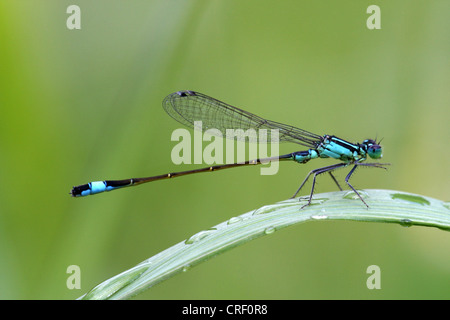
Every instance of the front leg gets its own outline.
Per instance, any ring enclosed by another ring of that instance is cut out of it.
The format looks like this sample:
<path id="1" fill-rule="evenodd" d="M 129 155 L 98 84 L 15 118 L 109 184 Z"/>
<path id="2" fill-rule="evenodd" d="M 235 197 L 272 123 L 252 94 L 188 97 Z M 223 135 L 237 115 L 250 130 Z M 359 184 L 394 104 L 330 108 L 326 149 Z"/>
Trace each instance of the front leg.
<path id="1" fill-rule="evenodd" d="M 361 196 L 356 190 L 349 182 L 349 180 L 351 176 L 357 168 L 358 164 L 355 164 L 347 176 L 346 175 L 345 181 L 350 188 L 357 194 L 361 201 L 365 204 L 368 209 L 369 207 L 366 202 L 365 202 Z"/>
<path id="2" fill-rule="evenodd" d="M 355 162 L 353 167 L 347 176 L 346 175 L 345 181 L 350 188 L 357 194 L 361 201 L 365 204 L 368 209 L 369 207 L 366 202 L 365 202 L 361 196 L 356 190 L 350 183 L 349 180 L 352 175 L 355 171 L 358 165 L 359 166 L 364 166 L 378 168 L 382 168 L 387 170 L 386 165 L 391 165 L 388 163 L 363 163 Z"/>

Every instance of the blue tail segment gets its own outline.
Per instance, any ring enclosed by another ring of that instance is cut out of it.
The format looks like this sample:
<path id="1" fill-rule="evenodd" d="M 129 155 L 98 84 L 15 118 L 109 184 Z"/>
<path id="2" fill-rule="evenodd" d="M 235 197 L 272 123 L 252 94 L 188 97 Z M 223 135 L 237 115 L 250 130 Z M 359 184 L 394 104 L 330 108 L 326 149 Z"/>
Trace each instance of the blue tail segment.
<path id="1" fill-rule="evenodd" d="M 96 181 L 86 184 L 74 187 L 71 191 L 71 195 L 74 197 L 78 197 L 92 195 L 100 193 L 107 191 L 111 191 L 120 188 L 132 185 L 133 183 L 132 179 L 126 179 L 128 180 L 114 181 Z"/>

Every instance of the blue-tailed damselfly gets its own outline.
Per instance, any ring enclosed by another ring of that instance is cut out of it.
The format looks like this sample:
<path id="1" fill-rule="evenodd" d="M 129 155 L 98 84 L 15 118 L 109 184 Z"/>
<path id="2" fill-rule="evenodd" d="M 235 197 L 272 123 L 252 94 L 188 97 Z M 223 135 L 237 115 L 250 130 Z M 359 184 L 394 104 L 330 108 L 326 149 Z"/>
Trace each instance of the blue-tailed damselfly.
<path id="1" fill-rule="evenodd" d="M 228 129 L 256 130 L 267 129 L 268 137 L 267 142 L 291 142 L 310 148 L 305 151 L 299 151 L 275 157 L 257 159 L 238 163 L 219 165 L 198 169 L 149 177 L 117 180 L 96 181 L 74 187 L 71 191 L 72 196 L 77 197 L 90 195 L 125 187 L 138 185 L 143 183 L 177 177 L 202 172 L 210 172 L 240 166 L 265 163 L 272 161 L 293 160 L 299 163 L 305 163 L 312 159 L 321 158 L 332 158 L 340 160 L 340 163 L 312 170 L 306 177 L 292 198 L 298 194 L 311 175 L 313 175 L 312 186 L 308 201 L 305 206 L 310 205 L 314 191 L 317 176 L 324 173 L 328 172 L 333 180 L 341 191 L 343 190 L 332 173 L 336 169 L 352 165 L 354 165 L 344 180 L 348 185 L 368 208 L 368 205 L 354 187 L 348 181 L 358 166 L 381 168 L 386 169 L 385 164 L 379 163 L 364 163 L 368 156 L 374 159 L 382 158 L 382 149 L 378 142 L 372 139 L 367 139 L 360 143 L 351 143 L 332 135 L 325 135 L 321 136 L 295 127 L 264 119 L 251 113 L 227 104 L 198 92 L 186 90 L 173 93 L 167 96 L 162 103 L 166 112 L 177 121 L 189 127 L 194 128 L 194 121 L 202 121 L 204 131 L 208 128 L 217 128 L 221 133 Z M 277 137 L 271 136 L 270 129 L 278 129 Z"/>

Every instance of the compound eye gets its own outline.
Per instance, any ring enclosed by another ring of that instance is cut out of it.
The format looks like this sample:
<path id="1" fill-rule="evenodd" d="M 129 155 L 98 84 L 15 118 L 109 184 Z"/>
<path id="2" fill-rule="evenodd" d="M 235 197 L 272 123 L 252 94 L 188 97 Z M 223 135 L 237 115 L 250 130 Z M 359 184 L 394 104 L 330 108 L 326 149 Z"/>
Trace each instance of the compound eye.
<path id="1" fill-rule="evenodd" d="M 382 157 L 382 149 L 380 145 L 376 144 L 371 144 L 373 145 L 369 145 L 368 149 L 368 153 L 370 157 L 374 159 L 378 159 Z"/>

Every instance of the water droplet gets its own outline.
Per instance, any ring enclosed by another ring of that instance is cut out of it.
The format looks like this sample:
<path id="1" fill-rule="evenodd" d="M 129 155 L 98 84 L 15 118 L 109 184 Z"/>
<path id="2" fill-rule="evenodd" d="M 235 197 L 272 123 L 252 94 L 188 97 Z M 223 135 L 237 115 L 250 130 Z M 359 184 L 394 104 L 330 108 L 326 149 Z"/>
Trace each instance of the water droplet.
<path id="1" fill-rule="evenodd" d="M 318 214 L 316 215 L 311 215 L 311 217 L 309 218 L 316 220 L 323 220 L 328 218 L 328 216 L 324 214 Z"/>
<path id="2" fill-rule="evenodd" d="M 254 211 L 252 215 L 256 215 L 265 214 L 275 211 L 290 207 L 294 205 L 296 205 L 296 203 L 288 202 L 290 203 L 281 204 L 279 203 L 274 205 L 270 205 L 264 206 Z"/>
<path id="3" fill-rule="evenodd" d="M 358 193 L 361 197 L 361 198 L 365 199 L 369 197 L 369 196 L 367 193 L 367 192 L 361 190 L 357 190 L 358 194 L 356 194 L 353 190 L 346 192 L 343 197 L 345 199 L 356 200 L 360 200 Z"/>
<path id="4" fill-rule="evenodd" d="M 264 231 L 265 234 L 271 234 L 275 232 L 276 231 L 275 227 L 271 226 L 269 227 L 267 227 Z"/>
<path id="5" fill-rule="evenodd" d="M 327 198 L 313 198 L 310 205 L 318 205 L 323 203 L 327 201 L 329 199 Z"/>
<path id="6" fill-rule="evenodd" d="M 252 215 L 264 214 L 265 212 L 266 206 L 262 206 L 264 207 L 259 208 L 254 211 Z"/>
<path id="7" fill-rule="evenodd" d="M 299 197 L 299 202 L 301 205 L 300 210 L 305 209 L 312 206 L 319 205 L 330 199 L 328 198 L 315 198 L 313 197 L 310 204 L 308 204 L 309 198 L 310 197 L 301 197 L 300 199 Z"/>
<path id="8" fill-rule="evenodd" d="M 81 298 L 85 300 L 88 299 L 104 300 L 107 299 L 111 296 L 119 292 L 138 279 L 142 274 L 149 269 L 146 267 L 135 267 L 121 274 L 120 278 L 113 280 L 108 280 L 98 285 Z"/>
<path id="9" fill-rule="evenodd" d="M 450 202 L 445 202 L 443 205 L 445 208 L 450 210 Z"/>
<path id="10" fill-rule="evenodd" d="M 216 231 L 215 229 L 209 229 L 211 230 L 207 230 L 201 231 L 192 236 L 184 242 L 186 243 L 184 244 L 192 244 L 199 241 L 203 239 L 212 233 Z"/>
<path id="11" fill-rule="evenodd" d="M 400 221 L 400 225 L 404 227 L 411 227 L 413 224 L 412 220 L 408 219 L 401 219 Z"/>
<path id="12" fill-rule="evenodd" d="M 395 200 L 397 199 L 406 201 L 419 204 L 422 205 L 430 205 L 430 202 L 424 198 L 423 197 L 409 194 L 395 193 L 396 194 L 391 194 L 391 198 Z"/>
<path id="13" fill-rule="evenodd" d="M 233 217 L 229 219 L 227 223 L 228 225 L 237 223 L 243 220 L 242 217 Z"/>
<path id="14" fill-rule="evenodd" d="M 186 265 L 182 267 L 182 272 L 186 272 L 190 270 L 191 268 L 191 266 L 190 265 Z"/>

